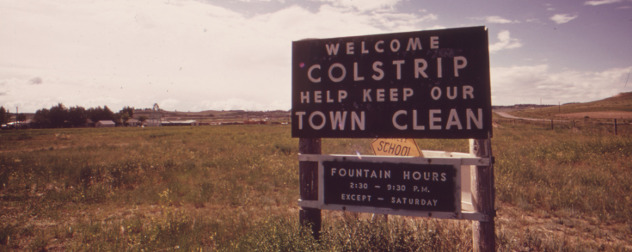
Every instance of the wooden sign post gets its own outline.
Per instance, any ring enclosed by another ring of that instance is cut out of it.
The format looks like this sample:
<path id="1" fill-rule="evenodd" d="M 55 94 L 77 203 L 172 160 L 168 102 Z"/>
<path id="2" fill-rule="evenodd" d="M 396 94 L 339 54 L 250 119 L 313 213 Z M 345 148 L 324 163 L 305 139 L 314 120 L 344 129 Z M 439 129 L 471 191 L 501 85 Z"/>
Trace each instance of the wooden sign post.
<path id="1" fill-rule="evenodd" d="M 470 139 L 470 153 L 477 157 L 490 158 L 491 162 L 486 166 L 476 166 L 476 172 L 471 176 L 472 196 L 472 202 L 475 210 L 480 213 L 488 217 L 482 221 L 473 221 L 472 231 L 474 251 L 495 251 L 495 209 L 494 205 L 495 199 L 495 194 L 493 168 L 493 161 L 491 145 L 491 140 L 489 139 Z"/>
<path id="2" fill-rule="evenodd" d="M 474 251 L 494 251 L 494 194 L 491 144 L 492 122 L 488 32 L 485 26 L 449 29 L 294 41 L 292 45 L 292 137 L 299 137 L 300 213 L 300 224 L 311 228 L 314 237 L 319 238 L 321 222 L 321 209 L 440 218 L 473 220 Z M 375 153 L 387 156 L 363 156 L 321 155 L 320 138 L 405 138 L 472 139 L 470 153 L 455 153 L 423 151 L 423 157 L 414 157 L 412 146 L 397 142 L 380 141 L 374 142 Z M 468 192 L 461 193 L 461 174 L 470 174 L 471 167 L 476 167 L 471 178 L 471 200 Z M 475 209 L 463 208 L 464 202 L 470 201 Z"/>
<path id="3" fill-rule="evenodd" d="M 304 162 L 299 162 L 300 198 L 302 200 L 318 200 L 318 163 L 316 162 L 302 161 Z M 299 221 L 301 225 L 310 228 L 315 239 L 319 240 L 321 225 L 321 210 L 316 208 L 301 207 L 299 214 Z M 299 138 L 299 154 L 321 154 L 321 139 L 315 138 Z"/>

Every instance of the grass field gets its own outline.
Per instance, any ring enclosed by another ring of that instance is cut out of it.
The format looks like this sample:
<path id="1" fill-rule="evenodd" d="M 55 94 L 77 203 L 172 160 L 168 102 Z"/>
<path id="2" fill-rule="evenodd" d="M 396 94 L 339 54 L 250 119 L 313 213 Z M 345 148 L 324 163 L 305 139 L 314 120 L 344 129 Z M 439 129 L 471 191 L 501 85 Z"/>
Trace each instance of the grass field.
<path id="1" fill-rule="evenodd" d="M 88 129 L 14 130 L 0 132 L 0 250 L 139 250 L 152 251 L 177 249 L 190 250 L 249 251 L 257 249 L 267 251 L 314 251 L 399 250 L 466 251 L 471 248 L 471 224 L 467 221 L 444 220 L 390 216 L 388 222 L 371 220 L 370 215 L 323 211 L 323 233 L 319 242 L 314 241 L 307 231 L 300 229 L 298 223 L 298 182 L 297 139 L 290 138 L 290 127 L 281 125 L 236 125 L 226 126 Z M 632 251 L 632 139 L 630 129 L 625 128 L 615 137 L 606 125 L 592 124 L 574 128 L 551 128 L 541 125 L 499 120 L 494 130 L 493 145 L 495 164 L 497 212 L 496 224 L 497 246 L 501 251 Z M 350 154 L 370 154 L 370 140 L 324 139 L 323 153 Z M 467 140 L 427 140 L 416 140 L 421 149 L 468 152 Z"/>

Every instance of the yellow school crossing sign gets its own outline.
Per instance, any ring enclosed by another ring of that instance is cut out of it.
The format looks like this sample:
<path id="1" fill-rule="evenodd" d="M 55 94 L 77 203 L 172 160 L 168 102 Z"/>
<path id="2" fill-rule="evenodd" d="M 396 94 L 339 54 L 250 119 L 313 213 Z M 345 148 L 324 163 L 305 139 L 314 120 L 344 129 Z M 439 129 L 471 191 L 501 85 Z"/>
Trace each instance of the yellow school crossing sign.
<path id="1" fill-rule="evenodd" d="M 375 154 L 379 156 L 402 156 L 421 157 L 422 154 L 413 138 L 406 139 L 402 138 L 378 138 L 372 142 L 371 146 Z"/>

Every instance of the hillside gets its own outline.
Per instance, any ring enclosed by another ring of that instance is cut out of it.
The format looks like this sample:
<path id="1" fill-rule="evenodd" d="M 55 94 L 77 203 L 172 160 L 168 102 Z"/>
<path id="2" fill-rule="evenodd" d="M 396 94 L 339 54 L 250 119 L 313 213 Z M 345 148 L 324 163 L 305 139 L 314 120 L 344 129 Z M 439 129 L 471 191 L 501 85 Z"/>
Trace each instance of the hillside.
<path id="1" fill-rule="evenodd" d="M 600 100 L 584 103 L 570 103 L 557 106 L 553 106 L 537 108 L 529 108 L 512 111 L 512 114 L 523 117 L 538 118 L 582 118 L 605 119 L 632 119 L 632 92 L 625 93 L 621 93 L 615 96 Z"/>

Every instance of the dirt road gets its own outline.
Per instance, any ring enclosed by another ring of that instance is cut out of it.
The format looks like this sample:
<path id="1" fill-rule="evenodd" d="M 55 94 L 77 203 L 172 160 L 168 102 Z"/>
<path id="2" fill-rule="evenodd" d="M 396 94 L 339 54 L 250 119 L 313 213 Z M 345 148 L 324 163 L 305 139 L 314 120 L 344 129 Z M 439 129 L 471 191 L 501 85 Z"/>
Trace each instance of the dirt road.
<path id="1" fill-rule="evenodd" d="M 552 120 L 550 119 L 532 118 L 519 117 L 515 116 L 512 115 L 506 112 L 498 111 L 493 111 L 493 112 L 502 117 L 510 119 L 522 120 L 533 121 L 548 122 Z M 557 119 L 552 121 L 556 122 L 567 122 L 567 120 L 559 120 L 558 121 Z"/>

